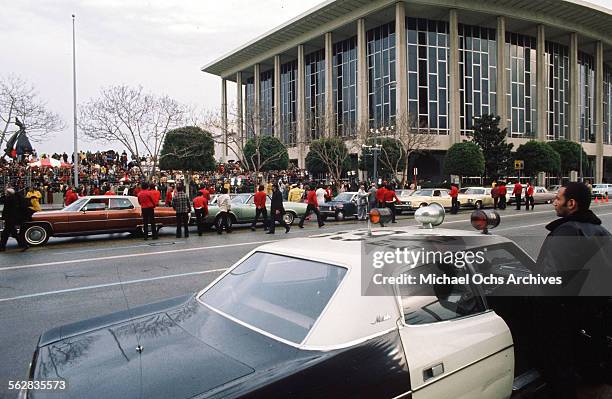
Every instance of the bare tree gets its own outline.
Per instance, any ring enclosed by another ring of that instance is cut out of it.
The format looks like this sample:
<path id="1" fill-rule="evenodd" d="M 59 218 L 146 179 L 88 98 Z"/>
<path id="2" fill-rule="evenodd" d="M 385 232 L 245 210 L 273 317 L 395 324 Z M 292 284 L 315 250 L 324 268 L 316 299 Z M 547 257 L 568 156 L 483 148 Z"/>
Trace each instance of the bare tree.
<path id="1" fill-rule="evenodd" d="M 390 137 L 396 139 L 400 144 L 402 148 L 404 156 L 404 165 L 402 173 L 402 186 L 407 181 L 410 158 L 413 154 L 420 153 L 430 149 L 438 144 L 438 135 L 435 130 L 418 125 L 416 116 L 412 114 L 406 114 L 408 115 L 396 117 L 396 124 L 391 131 Z"/>
<path id="2" fill-rule="evenodd" d="M 34 87 L 23 79 L 15 75 L 9 75 L 0 80 L 0 119 L 2 123 L 2 131 L 0 134 L 0 146 L 2 146 L 9 135 L 18 129 L 10 128 L 14 126 L 15 118 L 19 118 L 26 128 L 30 141 L 38 142 L 56 132 L 63 130 L 66 126 L 59 115 L 47 109 L 46 103 L 40 99 Z"/>
<path id="3" fill-rule="evenodd" d="M 79 109 L 79 127 L 84 135 L 90 139 L 110 143 L 118 143 L 124 146 L 137 161 L 137 165 L 142 170 L 140 163 L 141 157 L 146 155 L 151 157 L 152 168 L 148 173 L 149 177 L 155 172 L 159 161 L 159 155 L 168 131 L 180 126 L 184 123 L 187 112 L 187 108 L 166 95 L 158 96 L 144 92 L 141 86 L 135 88 L 123 85 L 110 87 L 102 89 L 99 97 L 90 100 Z"/>

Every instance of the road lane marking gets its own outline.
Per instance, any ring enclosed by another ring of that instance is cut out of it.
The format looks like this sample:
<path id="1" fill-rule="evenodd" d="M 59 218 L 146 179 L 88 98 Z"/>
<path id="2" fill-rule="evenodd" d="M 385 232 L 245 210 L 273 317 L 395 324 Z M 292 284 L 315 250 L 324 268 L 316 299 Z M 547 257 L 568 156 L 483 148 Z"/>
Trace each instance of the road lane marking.
<path id="1" fill-rule="evenodd" d="M 147 282 L 172 278 L 183 277 L 193 275 L 197 275 L 213 273 L 220 273 L 226 271 L 226 267 L 221 269 L 217 269 L 202 271 L 170 275 L 148 278 L 144 279 L 130 280 L 122 282 L 111 283 L 87 286 L 61 290 L 52 291 L 30 294 L 7 298 L 0 298 L 0 303 L 5 302 L 22 299 L 66 293 L 102 288 Z"/>
<path id="2" fill-rule="evenodd" d="M 116 250 L 138 248 L 151 247 L 155 247 L 154 242 L 149 244 L 140 244 L 136 245 L 105 248 L 98 248 L 79 250 L 60 252 L 52 252 L 48 254 L 49 256 L 62 255 L 66 255 L 80 253 L 94 252 L 103 251 Z M 160 244 L 165 242 L 165 245 L 181 245 L 186 243 L 182 241 L 175 241 L 167 242 L 161 241 Z"/>
<path id="3" fill-rule="evenodd" d="M 547 224 L 551 223 L 551 221 L 547 221 L 547 222 L 540 223 L 527 225 L 519 225 L 519 226 L 503 228 L 499 229 L 495 229 L 494 232 L 501 231 L 513 230 L 518 229 L 522 229 L 532 227 L 547 225 Z M 605 213 L 603 214 L 596 214 L 598 217 L 603 216 L 607 216 L 612 215 L 612 213 Z"/>
<path id="4" fill-rule="evenodd" d="M 210 246 L 189 248 L 185 248 L 163 251 L 150 252 L 135 254 L 116 255 L 103 257 L 76 259 L 52 262 L 4 267 L 0 268 L 0 272 L 5 271 L 50 266 L 90 262 L 111 260 L 145 256 L 150 256 L 170 254 L 180 252 L 188 252 L 212 249 L 226 248 L 253 245 L 259 245 L 274 242 L 279 240 L 263 240 L 263 241 L 229 244 Z"/>

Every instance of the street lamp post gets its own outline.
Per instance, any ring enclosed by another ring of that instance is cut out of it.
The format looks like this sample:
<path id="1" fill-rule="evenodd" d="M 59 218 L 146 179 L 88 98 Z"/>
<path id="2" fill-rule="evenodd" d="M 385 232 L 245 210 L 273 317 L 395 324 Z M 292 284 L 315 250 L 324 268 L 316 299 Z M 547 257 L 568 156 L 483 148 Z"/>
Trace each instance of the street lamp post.
<path id="1" fill-rule="evenodd" d="M 73 156 L 73 164 L 74 184 L 75 190 L 78 190 L 78 185 L 79 181 L 78 170 L 79 159 L 78 152 L 77 124 L 77 117 L 76 104 L 77 104 L 76 95 L 77 91 L 76 86 L 76 66 L 75 25 L 75 14 L 72 14 L 72 28 L 73 61 L 73 126 L 74 151 Z"/>

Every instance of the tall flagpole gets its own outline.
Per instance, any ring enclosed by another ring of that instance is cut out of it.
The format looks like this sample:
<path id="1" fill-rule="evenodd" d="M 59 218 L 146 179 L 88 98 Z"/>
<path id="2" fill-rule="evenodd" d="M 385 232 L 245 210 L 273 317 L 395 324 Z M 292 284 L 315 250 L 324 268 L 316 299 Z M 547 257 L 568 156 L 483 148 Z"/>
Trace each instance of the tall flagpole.
<path id="1" fill-rule="evenodd" d="M 74 180 L 74 186 L 75 192 L 78 188 L 78 181 L 79 177 L 78 170 L 78 165 L 80 160 L 78 154 L 77 122 L 76 103 L 77 105 L 76 92 L 76 70 L 75 35 L 75 14 L 72 14 L 73 42 L 73 106 L 73 110 L 74 138 L 73 168 Z"/>

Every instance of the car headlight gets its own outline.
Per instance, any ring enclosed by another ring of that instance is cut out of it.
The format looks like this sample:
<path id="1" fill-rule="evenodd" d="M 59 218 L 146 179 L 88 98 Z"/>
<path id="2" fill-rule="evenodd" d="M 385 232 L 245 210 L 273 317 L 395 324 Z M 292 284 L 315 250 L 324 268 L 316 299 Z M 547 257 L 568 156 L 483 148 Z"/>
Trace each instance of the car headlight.
<path id="1" fill-rule="evenodd" d="M 468 201 L 467 199 L 468 203 L 472 203 L 473 201 L 473 199 L 468 199 Z"/>
<path id="2" fill-rule="evenodd" d="M 408 206 L 411 206 L 411 201 L 407 201 L 404 203 Z"/>

